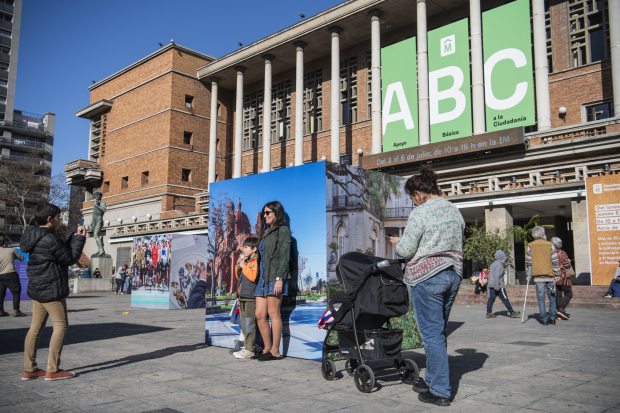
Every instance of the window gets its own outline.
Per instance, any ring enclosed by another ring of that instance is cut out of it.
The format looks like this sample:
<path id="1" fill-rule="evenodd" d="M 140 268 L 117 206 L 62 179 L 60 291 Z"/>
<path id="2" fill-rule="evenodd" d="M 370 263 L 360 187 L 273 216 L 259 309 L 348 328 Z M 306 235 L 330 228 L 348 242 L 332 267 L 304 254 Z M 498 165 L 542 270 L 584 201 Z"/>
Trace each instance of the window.
<path id="1" fill-rule="evenodd" d="M 0 36 L 6 37 L 9 38 L 13 37 L 12 36 L 12 32 L 7 30 L 1 29 L 0 30 Z"/>
<path id="2" fill-rule="evenodd" d="M 243 118 L 243 151 L 257 148 L 262 145 L 263 103 L 263 90 L 261 90 L 244 95 Z"/>
<path id="3" fill-rule="evenodd" d="M 9 68 L 8 64 L 2 63 L 0 63 L 0 69 L 6 71 L 10 70 L 9 69 Z"/>
<path id="4" fill-rule="evenodd" d="M 110 182 L 108 181 L 104 182 L 103 181 L 102 189 L 102 193 L 106 193 L 109 192 Z"/>
<path id="5" fill-rule="evenodd" d="M 183 139 L 183 143 L 191 145 L 192 143 L 192 132 L 184 132 Z"/>
<path id="6" fill-rule="evenodd" d="M 367 81 L 367 119 L 372 119 L 372 51 L 367 51 L 366 56 Z"/>
<path id="7" fill-rule="evenodd" d="M 9 47 L 1 46 L 0 47 L 0 52 L 6 54 L 10 54 L 10 49 Z"/>
<path id="8" fill-rule="evenodd" d="M 319 68 L 305 73 L 304 78 L 304 94 L 303 98 L 304 128 L 304 134 L 311 134 L 323 130 L 322 119 L 322 87 L 323 79 L 322 74 L 322 69 Z"/>
<path id="9" fill-rule="evenodd" d="M 352 165 L 352 157 L 349 153 L 348 155 L 341 155 L 340 158 L 340 164 L 343 165 Z"/>
<path id="10" fill-rule="evenodd" d="M 8 87 L 8 81 L 3 79 L 0 79 L 0 86 L 4 87 Z"/>
<path id="11" fill-rule="evenodd" d="M 221 115 L 221 104 L 218 103 L 217 108 L 217 116 L 220 117 Z"/>
<path id="12" fill-rule="evenodd" d="M 121 188 L 123 189 L 127 189 L 128 187 L 128 176 L 124 177 L 122 177 L 121 184 Z"/>
<path id="13" fill-rule="evenodd" d="M 576 67 L 606 59 L 610 56 L 609 31 L 607 0 L 568 0 L 570 53 L 572 67 Z"/>
<path id="14" fill-rule="evenodd" d="M 149 182 L 149 171 L 144 171 L 146 172 L 142 172 L 141 177 L 141 184 L 144 185 L 148 184 Z"/>
<path id="15" fill-rule="evenodd" d="M 193 96 L 185 95 L 185 107 L 188 108 L 193 108 L 193 102 L 194 98 Z"/>
<path id="16" fill-rule="evenodd" d="M 603 103 L 589 106 L 585 107 L 587 120 L 588 122 L 610 118 L 614 116 L 614 109 L 613 102 Z"/>
<path id="17" fill-rule="evenodd" d="M 187 169 L 182 169 L 182 173 L 181 178 L 183 182 L 190 182 L 191 176 L 191 170 Z"/>
<path id="18" fill-rule="evenodd" d="M 0 13 L 0 20 L 9 21 L 7 22 L 12 22 L 13 18 L 13 16 L 9 14 L 4 13 Z"/>
<path id="19" fill-rule="evenodd" d="M 272 88 L 271 115 L 271 143 L 275 143 L 286 140 L 291 138 L 291 79 L 276 83 Z"/>
<path id="20" fill-rule="evenodd" d="M 341 125 L 346 125 L 357 122 L 358 118 L 357 99 L 357 90 L 358 86 L 357 81 L 357 56 L 352 57 L 341 60 L 340 65 L 340 115 Z"/>
<path id="21" fill-rule="evenodd" d="M 552 73 L 554 69 L 553 58 L 552 30 L 551 19 L 550 7 L 549 0 L 545 0 L 544 4 L 545 10 L 545 16 L 546 38 L 547 51 L 548 69 L 549 73 Z"/>
<path id="22" fill-rule="evenodd" d="M 6 104 L 6 96 L 0 96 L 0 104 Z"/>

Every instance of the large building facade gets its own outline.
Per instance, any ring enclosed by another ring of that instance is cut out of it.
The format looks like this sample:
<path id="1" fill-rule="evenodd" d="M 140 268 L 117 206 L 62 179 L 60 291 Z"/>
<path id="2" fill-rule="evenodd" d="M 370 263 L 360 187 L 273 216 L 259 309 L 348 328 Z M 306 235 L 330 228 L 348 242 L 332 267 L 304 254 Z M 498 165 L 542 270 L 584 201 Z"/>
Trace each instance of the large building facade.
<path id="1" fill-rule="evenodd" d="M 420 147 L 429 143 L 429 70 L 427 52 L 428 32 L 467 18 L 470 41 L 471 115 L 474 136 L 485 134 L 485 91 L 482 46 L 485 30 L 481 23 L 481 14 L 512 2 L 504 0 L 411 1 L 407 0 L 349 0 L 220 58 L 196 58 L 179 70 L 174 65 L 196 53 L 172 44 L 143 61 L 91 87 L 91 107 L 77 113 L 94 120 L 99 111 L 118 120 L 90 131 L 89 156 L 79 174 L 92 176 L 91 188 L 101 188 L 109 208 L 108 238 L 120 240 L 140 231 L 191 230 L 204 226 L 203 212 L 208 208 L 208 183 L 322 160 L 355 165 L 404 176 L 416 173 L 421 161 L 409 160 L 389 165 L 378 162 L 389 153 L 382 139 L 381 49 L 416 36 L 417 66 L 410 69 L 417 73 L 417 119 Z M 532 75 L 536 122 L 526 127 L 518 145 L 494 149 L 486 148 L 459 156 L 427 157 L 439 175 L 443 194 L 460 208 L 468 224 L 484 223 L 488 229 L 505 229 L 538 215 L 541 222 L 554 226 L 549 235 L 561 236 L 575 266 L 578 282 L 589 283 L 589 262 L 588 243 L 584 186 L 584 177 L 616 173 L 620 165 L 620 46 L 620 4 L 619 0 L 531 0 Z M 393 233 L 403 230 L 411 205 L 404 200 L 390 199 L 388 209 L 393 214 L 382 223 Z M 522 276 L 523 249 L 516 244 L 514 254 L 517 265 L 510 277 L 513 284 Z M 187 132 L 200 138 L 195 148 L 172 142 L 182 136 Z M 385 255 L 392 254 L 388 241 L 377 240 Z M 169 89 L 154 86 L 170 77 Z M 196 101 L 195 113 L 187 114 L 190 103 Z M 151 181 L 154 168 L 164 171 Z M 184 119 L 184 127 L 175 126 L 175 119 Z M 170 53 L 169 64 L 159 63 Z M 121 113 L 123 104 L 133 109 Z M 146 184 L 142 172 L 148 171 Z"/>
<path id="2" fill-rule="evenodd" d="M 49 113 L 42 115 L 14 109 L 21 18 L 22 0 L 0 0 L 0 174 L 4 174 L 0 179 L 0 235 L 5 235 L 11 242 L 17 242 L 33 216 L 33 207 L 48 196 L 51 173 L 55 123 L 55 114 Z M 27 199 L 21 200 L 15 188 L 30 189 L 30 194 Z"/>

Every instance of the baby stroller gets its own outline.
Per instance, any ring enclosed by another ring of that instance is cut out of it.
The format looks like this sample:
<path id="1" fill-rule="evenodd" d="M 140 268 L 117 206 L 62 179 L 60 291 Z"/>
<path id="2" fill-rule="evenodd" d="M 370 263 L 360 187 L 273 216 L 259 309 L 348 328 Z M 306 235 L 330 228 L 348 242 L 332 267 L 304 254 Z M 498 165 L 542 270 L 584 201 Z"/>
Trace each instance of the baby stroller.
<path id="1" fill-rule="evenodd" d="M 384 360 L 393 360 L 393 366 L 381 368 L 397 368 L 401 382 L 412 386 L 419 378 L 419 369 L 415 361 L 401 358 L 401 348 L 404 330 L 391 328 L 390 318 L 405 315 L 409 307 L 409 295 L 403 280 L 403 271 L 401 267 L 405 260 L 388 260 L 377 257 L 372 257 L 356 252 L 343 254 L 338 262 L 336 272 L 338 279 L 344 286 L 344 290 L 348 297 L 343 299 L 330 299 L 328 305 L 334 319 L 330 325 L 326 337 L 328 337 L 332 330 L 336 330 L 338 338 L 338 345 L 328 345 L 327 339 L 323 342 L 321 371 L 325 380 L 333 380 L 336 372 L 335 363 L 327 357 L 331 353 L 339 353 L 341 357 L 346 358 L 345 369 L 349 376 L 353 376 L 355 384 L 359 391 L 367 393 L 371 392 L 375 385 L 375 376 L 372 368 L 367 365 L 367 361 Z M 339 308 L 334 308 L 335 304 L 341 304 Z"/>

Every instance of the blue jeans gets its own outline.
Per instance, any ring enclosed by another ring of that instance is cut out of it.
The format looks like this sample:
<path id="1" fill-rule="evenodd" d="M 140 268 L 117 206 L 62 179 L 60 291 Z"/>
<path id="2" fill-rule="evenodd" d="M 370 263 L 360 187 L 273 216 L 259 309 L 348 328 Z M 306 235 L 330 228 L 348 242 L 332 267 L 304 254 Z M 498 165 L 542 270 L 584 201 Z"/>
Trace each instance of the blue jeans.
<path id="1" fill-rule="evenodd" d="M 434 395 L 450 399 L 451 394 L 446 335 L 446 329 L 450 312 L 460 286 L 461 279 L 453 269 L 449 268 L 422 282 L 410 288 L 415 314 L 415 318 L 424 343 L 426 358 L 426 364 L 425 381 Z"/>
<path id="2" fill-rule="evenodd" d="M 487 313 L 492 313 L 493 304 L 494 304 L 496 297 L 499 297 L 502 302 L 508 310 L 511 315 L 514 311 L 507 297 L 506 292 L 504 287 L 498 290 L 490 289 L 489 291 L 489 297 L 487 303 Z"/>
<path id="3" fill-rule="evenodd" d="M 536 292 L 539 308 L 541 322 L 546 322 L 549 320 L 555 320 L 557 316 L 557 309 L 556 296 L 553 282 L 536 282 Z M 545 304 L 545 289 L 549 300 L 549 312 L 546 311 Z"/>

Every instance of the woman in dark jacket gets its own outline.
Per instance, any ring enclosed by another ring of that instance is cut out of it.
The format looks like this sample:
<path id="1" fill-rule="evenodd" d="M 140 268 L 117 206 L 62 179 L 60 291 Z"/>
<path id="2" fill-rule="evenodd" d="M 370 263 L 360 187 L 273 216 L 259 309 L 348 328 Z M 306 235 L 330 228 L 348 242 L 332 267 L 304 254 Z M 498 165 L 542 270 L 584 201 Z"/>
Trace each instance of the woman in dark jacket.
<path id="1" fill-rule="evenodd" d="M 264 344 L 263 353 L 257 356 L 259 361 L 277 360 L 282 358 L 279 349 L 282 331 L 282 322 L 280 314 L 280 309 L 283 295 L 288 295 L 290 276 L 289 265 L 290 255 L 291 233 L 285 221 L 285 212 L 281 203 L 277 201 L 267 203 L 263 208 L 261 215 L 261 226 L 259 232 L 259 254 L 260 258 L 259 277 L 256 290 L 256 313 L 257 322 Z M 271 343 L 270 334 L 272 333 L 273 343 Z M 269 317 L 271 321 L 271 332 L 270 330 Z"/>

